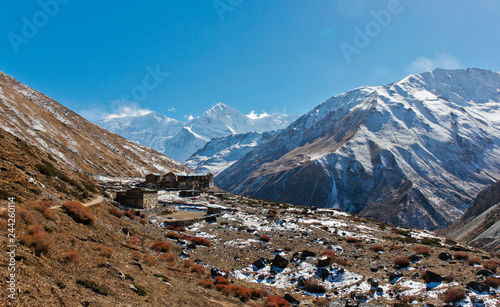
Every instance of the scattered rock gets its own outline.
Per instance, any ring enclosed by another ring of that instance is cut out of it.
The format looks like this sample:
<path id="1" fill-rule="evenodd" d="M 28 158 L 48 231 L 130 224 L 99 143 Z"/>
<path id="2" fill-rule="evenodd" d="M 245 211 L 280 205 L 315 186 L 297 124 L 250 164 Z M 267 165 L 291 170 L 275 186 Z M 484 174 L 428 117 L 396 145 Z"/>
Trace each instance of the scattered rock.
<path id="1" fill-rule="evenodd" d="M 372 272 L 377 272 L 378 271 L 378 267 L 371 267 L 370 270 Z"/>
<path id="2" fill-rule="evenodd" d="M 439 259 L 444 261 L 448 261 L 452 259 L 452 255 L 448 253 L 444 252 L 440 253 L 438 257 Z"/>
<path id="3" fill-rule="evenodd" d="M 265 267 L 267 262 L 265 258 L 260 258 L 260 259 L 254 262 L 253 264 L 254 270 L 259 270 Z"/>
<path id="4" fill-rule="evenodd" d="M 272 262 L 272 266 L 282 269 L 286 268 L 287 264 L 288 266 L 289 261 L 285 258 L 278 254 L 276 254 L 275 257 Z"/>
<path id="5" fill-rule="evenodd" d="M 295 298 L 291 295 L 287 293 L 282 297 L 286 300 L 292 305 L 296 305 L 300 304 L 300 301 Z"/>
<path id="6" fill-rule="evenodd" d="M 426 271 L 425 278 L 424 278 L 427 283 L 431 283 L 435 282 L 438 283 L 442 282 L 443 278 L 442 276 L 434 272 L 427 270 Z"/>
<path id="7" fill-rule="evenodd" d="M 212 215 L 210 216 L 205 217 L 205 222 L 210 223 L 215 223 L 217 221 L 216 216 Z"/>
<path id="8" fill-rule="evenodd" d="M 484 269 L 482 270 L 481 270 L 476 273 L 477 275 L 481 275 L 487 277 L 495 276 L 493 272 L 489 270 Z"/>
<path id="9" fill-rule="evenodd" d="M 403 274 L 399 272 L 393 272 L 389 274 L 389 279 L 391 283 L 395 283 L 397 280 L 403 277 Z"/>
<path id="10" fill-rule="evenodd" d="M 414 254 L 409 257 L 409 258 L 411 262 L 417 262 L 421 260 L 422 258 L 422 256 L 415 254 Z"/>
<path id="11" fill-rule="evenodd" d="M 475 281 L 474 281 L 467 283 L 467 287 L 473 291 L 479 294 L 484 292 L 488 292 L 489 290 L 489 286 L 487 286 Z"/>
<path id="12" fill-rule="evenodd" d="M 211 276 L 212 278 L 216 278 L 218 276 L 227 277 L 227 274 L 221 270 L 217 268 L 213 268 L 210 270 Z"/>
<path id="13" fill-rule="evenodd" d="M 301 253 L 301 259 L 304 260 L 309 257 L 316 257 L 316 253 L 313 252 L 308 250 L 303 250 Z"/>
<path id="14" fill-rule="evenodd" d="M 139 267 L 142 272 L 143 270 L 143 268 L 141 263 L 135 261 L 133 262 L 132 262 L 129 264 L 137 266 Z"/>

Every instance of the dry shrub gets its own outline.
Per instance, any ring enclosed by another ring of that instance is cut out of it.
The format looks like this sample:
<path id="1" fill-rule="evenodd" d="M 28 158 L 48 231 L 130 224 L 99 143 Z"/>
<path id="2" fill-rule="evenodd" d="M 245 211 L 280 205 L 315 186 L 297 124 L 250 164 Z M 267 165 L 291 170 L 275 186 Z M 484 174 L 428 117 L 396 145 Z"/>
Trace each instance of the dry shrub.
<path id="1" fill-rule="evenodd" d="M 176 228 L 172 225 L 167 225 L 166 228 L 166 230 L 173 230 Z"/>
<path id="2" fill-rule="evenodd" d="M 143 225 L 146 225 L 147 221 L 144 219 L 140 219 L 139 222 L 140 223 Z"/>
<path id="3" fill-rule="evenodd" d="M 317 280 L 313 279 L 309 279 L 304 282 L 304 289 L 309 292 L 314 293 L 325 293 L 326 291 L 325 287 L 318 282 Z"/>
<path id="4" fill-rule="evenodd" d="M 268 219 L 274 219 L 276 216 L 277 215 L 272 213 L 268 213 L 264 216 Z"/>
<path id="5" fill-rule="evenodd" d="M 202 280 L 198 283 L 205 288 L 209 289 L 213 289 L 214 287 L 214 283 L 210 281 L 204 280 Z"/>
<path id="6" fill-rule="evenodd" d="M 456 287 L 454 287 L 449 289 L 444 293 L 444 295 L 443 300 L 447 303 L 454 303 L 466 298 L 466 295 L 464 290 L 460 288 Z"/>
<path id="7" fill-rule="evenodd" d="M 456 252 L 454 255 L 454 259 L 459 260 L 467 260 L 469 257 L 467 253 L 463 252 Z"/>
<path id="8" fill-rule="evenodd" d="M 293 250 L 292 246 L 287 245 L 283 247 L 284 251 L 285 251 L 289 252 Z"/>
<path id="9" fill-rule="evenodd" d="M 76 264 L 80 262 L 81 260 L 81 258 L 78 252 L 76 251 L 68 251 L 66 254 L 65 261 L 68 263 L 76 263 Z"/>
<path id="10" fill-rule="evenodd" d="M 336 256 L 335 252 L 332 250 L 325 250 L 320 253 L 320 256 L 326 256 L 330 258 L 330 259 L 334 259 Z"/>
<path id="11" fill-rule="evenodd" d="M 62 206 L 62 209 L 71 217 L 77 222 L 80 223 L 87 225 L 94 225 L 95 223 L 95 218 L 89 210 L 89 209 L 77 201 L 67 201 L 69 202 L 65 202 Z"/>
<path id="12" fill-rule="evenodd" d="M 32 230 L 28 229 L 28 234 L 24 235 L 21 239 L 21 243 L 26 246 L 34 248 L 36 254 L 40 255 L 41 254 L 46 254 L 50 252 L 54 245 L 54 242 L 52 238 L 43 228 L 39 227 L 33 227 Z M 33 226 L 39 226 L 38 224 Z"/>
<path id="13" fill-rule="evenodd" d="M 268 214 L 275 214 L 276 215 L 278 213 L 276 209 L 272 208 L 268 210 Z"/>
<path id="14" fill-rule="evenodd" d="M 252 289 L 250 290 L 251 294 L 251 298 L 254 299 L 258 299 L 267 296 L 267 291 L 263 289 Z"/>
<path id="15" fill-rule="evenodd" d="M 455 280 L 456 276 L 452 274 L 447 274 L 449 275 L 444 276 L 444 280 L 449 283 L 453 282 Z"/>
<path id="16" fill-rule="evenodd" d="M 56 220 L 56 216 L 53 212 L 51 208 L 50 210 L 51 205 L 49 202 L 45 201 L 40 201 L 36 203 L 35 203 L 31 201 L 27 201 L 25 205 L 27 209 L 35 210 L 39 212 L 48 220 Z"/>
<path id="17" fill-rule="evenodd" d="M 191 241 L 192 237 L 193 236 L 186 235 L 182 235 L 180 239 L 184 240 Z"/>
<path id="18" fill-rule="evenodd" d="M 428 246 L 422 245 L 418 245 L 414 248 L 417 255 L 418 254 L 426 256 L 429 256 L 431 252 L 431 250 Z"/>
<path id="19" fill-rule="evenodd" d="M 230 296 L 234 290 L 233 286 L 229 285 L 222 285 L 222 289 L 219 291 L 223 292 L 221 293 L 227 296 Z"/>
<path id="20" fill-rule="evenodd" d="M 385 250 L 383 246 L 381 245 L 373 245 L 369 247 L 369 249 L 376 252 L 380 252 Z"/>
<path id="21" fill-rule="evenodd" d="M 116 208 L 109 208 L 109 213 L 114 216 L 120 218 L 124 216 L 124 212 Z"/>
<path id="22" fill-rule="evenodd" d="M 126 240 L 127 245 L 139 245 L 140 243 L 140 242 L 139 238 L 135 236 L 132 236 Z"/>
<path id="23" fill-rule="evenodd" d="M 168 254 L 166 258 L 166 261 L 169 263 L 174 263 L 176 258 L 175 259 L 175 255 L 173 254 Z"/>
<path id="24" fill-rule="evenodd" d="M 199 275 L 203 275 L 205 271 L 204 267 L 198 264 L 196 264 L 191 267 L 191 272 L 196 273 Z"/>
<path id="25" fill-rule="evenodd" d="M 234 286 L 233 288 L 234 296 L 240 298 L 240 300 L 244 302 L 248 301 L 251 297 L 251 290 L 245 287 L 241 286 Z"/>
<path id="26" fill-rule="evenodd" d="M 133 251 L 132 255 L 132 259 L 136 261 L 139 261 L 142 257 L 142 253 L 138 251 Z"/>
<path id="27" fill-rule="evenodd" d="M 184 266 L 185 268 L 189 268 L 193 265 L 192 264 L 191 260 L 188 260 L 184 261 Z"/>
<path id="28" fill-rule="evenodd" d="M 355 242 L 353 246 L 357 248 L 363 248 L 365 245 L 365 243 L 361 242 Z"/>
<path id="29" fill-rule="evenodd" d="M 152 266 L 156 264 L 156 261 L 154 257 L 148 254 L 145 254 L 143 259 L 146 264 L 150 266 Z"/>
<path id="30" fill-rule="evenodd" d="M 266 302 L 265 307 L 276 307 L 274 306 L 281 307 L 285 307 L 289 306 L 289 302 L 285 299 L 282 297 L 275 295 L 273 295 L 266 298 Z"/>
<path id="31" fill-rule="evenodd" d="M 399 250 L 401 250 L 401 246 L 395 245 L 389 245 L 388 247 L 390 251 Z"/>
<path id="32" fill-rule="evenodd" d="M 132 220 L 134 220 L 136 216 L 135 210 L 131 209 L 125 212 L 124 213 L 125 216 Z"/>
<path id="33" fill-rule="evenodd" d="M 348 263 L 346 259 L 338 257 L 335 257 L 332 261 L 337 264 L 343 266 L 347 266 Z"/>
<path id="34" fill-rule="evenodd" d="M 498 266 L 499 262 L 494 260 L 487 260 L 483 265 L 484 268 L 493 272 L 496 273 L 497 271 Z"/>
<path id="35" fill-rule="evenodd" d="M 487 277 L 482 283 L 493 288 L 497 288 L 500 287 L 500 280 L 499 278 L 491 277 Z"/>
<path id="36" fill-rule="evenodd" d="M 174 232 L 167 232 L 165 236 L 171 239 L 180 239 L 181 237 L 178 233 Z"/>
<path id="37" fill-rule="evenodd" d="M 262 235 L 258 238 L 262 241 L 265 242 L 269 242 L 271 238 L 269 236 L 265 235 Z"/>
<path id="38" fill-rule="evenodd" d="M 174 230 L 178 232 L 182 232 L 186 231 L 185 227 L 179 226 L 180 227 L 176 227 Z"/>
<path id="39" fill-rule="evenodd" d="M 466 262 L 467 264 L 472 265 L 477 265 L 482 264 L 482 260 L 481 259 L 477 257 L 472 257 L 474 258 L 469 258 Z"/>
<path id="40" fill-rule="evenodd" d="M 205 238 L 197 237 L 196 236 L 191 238 L 191 241 L 197 245 L 210 246 L 211 246 L 211 241 Z"/>
<path id="41" fill-rule="evenodd" d="M 141 213 L 140 216 L 143 220 L 144 219 L 146 218 L 146 214 L 145 213 Z"/>
<path id="42" fill-rule="evenodd" d="M 166 252 L 170 251 L 171 247 L 170 244 L 162 241 L 156 241 L 151 247 L 154 251 L 159 252 Z"/>
<path id="43" fill-rule="evenodd" d="M 229 285 L 230 283 L 230 281 L 226 278 L 222 276 L 217 276 L 215 279 L 215 284 L 218 285 Z"/>
<path id="44" fill-rule="evenodd" d="M 393 262 L 396 267 L 401 267 L 399 268 L 407 267 L 409 266 L 411 262 L 409 258 L 405 257 L 398 257 L 400 256 L 393 258 Z"/>
<path id="45" fill-rule="evenodd" d="M 17 211 L 17 213 L 21 218 L 27 225 L 31 225 L 36 223 L 36 221 L 35 217 L 31 211 L 23 209 L 24 208 L 19 208 Z"/>
<path id="46" fill-rule="evenodd" d="M 346 242 L 349 243 L 357 243 L 358 241 L 356 238 L 352 237 L 348 237 L 347 239 L 346 237 Z"/>
<path id="47" fill-rule="evenodd" d="M 111 248 L 101 245 L 100 244 L 97 248 L 100 254 L 100 256 L 108 258 L 111 258 L 114 252 Z"/>

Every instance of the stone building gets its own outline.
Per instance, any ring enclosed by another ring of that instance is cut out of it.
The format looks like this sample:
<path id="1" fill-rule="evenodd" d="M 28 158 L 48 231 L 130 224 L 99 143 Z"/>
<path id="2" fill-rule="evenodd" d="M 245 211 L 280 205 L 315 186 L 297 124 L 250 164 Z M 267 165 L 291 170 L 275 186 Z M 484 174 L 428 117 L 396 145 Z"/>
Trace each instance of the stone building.
<path id="1" fill-rule="evenodd" d="M 140 188 L 133 188 L 126 191 L 121 191 L 117 192 L 115 200 L 122 205 L 129 207 L 144 209 L 155 208 L 158 206 L 158 191 L 156 190 Z"/>

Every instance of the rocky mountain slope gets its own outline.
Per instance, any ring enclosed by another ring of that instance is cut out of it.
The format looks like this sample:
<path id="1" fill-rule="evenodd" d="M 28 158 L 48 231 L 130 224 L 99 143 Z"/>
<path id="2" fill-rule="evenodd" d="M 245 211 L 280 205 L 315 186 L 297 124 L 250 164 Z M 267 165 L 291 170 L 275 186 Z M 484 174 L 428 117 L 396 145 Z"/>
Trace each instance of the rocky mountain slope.
<path id="1" fill-rule="evenodd" d="M 271 140 L 258 147 L 216 177 L 216 184 L 229 191 L 271 200 L 278 200 L 308 206 L 339 208 L 393 224 L 432 229 L 448 226 L 462 214 L 481 190 L 497 180 L 500 168 L 500 130 L 497 124 L 500 113 L 500 74 L 482 69 L 452 70 L 437 69 L 418 75 L 411 75 L 401 81 L 383 86 L 359 88 L 333 97 L 301 117 Z"/>
<path id="2" fill-rule="evenodd" d="M 87 121 L 75 113 L 41 93 L 34 90 L 5 74 L 0 72 L 0 127 L 23 141 L 48 153 L 57 162 L 71 169 L 92 174 L 104 174 L 118 176 L 140 176 L 150 172 L 185 171 L 190 170 L 180 163 L 144 146 L 137 144 Z"/>
<path id="3" fill-rule="evenodd" d="M 211 139 L 205 146 L 194 153 L 184 164 L 199 173 L 205 173 L 209 172 L 216 175 L 246 155 L 250 151 L 268 140 L 273 136 L 277 134 L 277 131 L 271 131 L 269 132 L 251 132 L 243 134 L 239 134 L 216 138 Z"/>
<path id="4" fill-rule="evenodd" d="M 461 218 L 444 231 L 449 236 L 468 243 L 475 246 L 491 251 L 500 251 L 500 181 L 497 181 L 495 184 L 485 189 L 475 198 L 473 203 L 467 210 Z"/>
<path id="5" fill-rule="evenodd" d="M 153 112 L 147 114 L 135 116 L 106 118 L 95 122 L 104 128 L 159 151 L 170 157 L 183 162 L 213 138 L 243 133 L 272 131 L 285 128 L 298 117 L 294 115 L 278 114 L 245 115 L 239 111 L 222 103 L 218 103 L 200 117 L 184 122 L 180 122 L 157 113 Z"/>

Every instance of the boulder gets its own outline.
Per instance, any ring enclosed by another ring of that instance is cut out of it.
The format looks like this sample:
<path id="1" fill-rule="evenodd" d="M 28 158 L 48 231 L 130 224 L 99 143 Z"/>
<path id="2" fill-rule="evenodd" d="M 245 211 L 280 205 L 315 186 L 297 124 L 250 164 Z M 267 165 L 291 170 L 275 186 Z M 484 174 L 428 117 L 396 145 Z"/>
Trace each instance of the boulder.
<path id="1" fill-rule="evenodd" d="M 313 252 L 308 250 L 303 250 L 301 253 L 301 259 L 305 260 L 308 257 L 315 257 L 316 255 L 317 254 Z"/>
<path id="2" fill-rule="evenodd" d="M 296 305 L 300 304 L 300 301 L 295 298 L 291 295 L 287 293 L 282 297 L 286 300 L 292 305 Z"/>
<path id="3" fill-rule="evenodd" d="M 443 278 L 442 276 L 436 273 L 429 270 L 426 270 L 425 276 L 424 280 L 428 283 L 432 283 L 434 282 L 438 283 L 442 282 Z"/>
<path id="4" fill-rule="evenodd" d="M 489 292 L 489 286 L 485 285 L 475 281 L 474 281 L 467 283 L 467 287 L 478 294 L 486 292 Z"/>
<path id="5" fill-rule="evenodd" d="M 397 280 L 403 277 L 403 274 L 399 272 L 393 272 L 389 274 L 389 279 L 391 283 L 395 283 Z"/>
<path id="6" fill-rule="evenodd" d="M 272 266 L 282 269 L 286 268 L 287 264 L 288 266 L 289 261 L 285 258 L 278 254 L 276 254 L 272 262 Z"/>
<path id="7" fill-rule="evenodd" d="M 439 254 L 438 257 L 440 260 L 447 261 L 452 260 L 452 255 L 448 253 L 444 252 L 443 252 Z"/>
<path id="8" fill-rule="evenodd" d="M 253 264 L 254 270 L 259 270 L 265 267 L 267 262 L 265 258 L 260 258 L 260 259 L 255 261 Z"/>
<path id="9" fill-rule="evenodd" d="M 329 257 L 327 256 L 322 256 L 317 258 L 318 263 L 317 264 L 318 267 L 325 267 L 329 265 L 330 265 L 330 261 L 331 261 Z"/>
<path id="10" fill-rule="evenodd" d="M 495 276 L 493 272 L 489 270 L 484 269 L 479 271 L 475 274 L 477 275 L 481 275 L 487 277 Z"/>
<path id="11" fill-rule="evenodd" d="M 409 258 L 411 262 L 416 262 L 421 260 L 422 258 L 422 256 L 415 254 L 414 254 L 409 257 Z"/>

